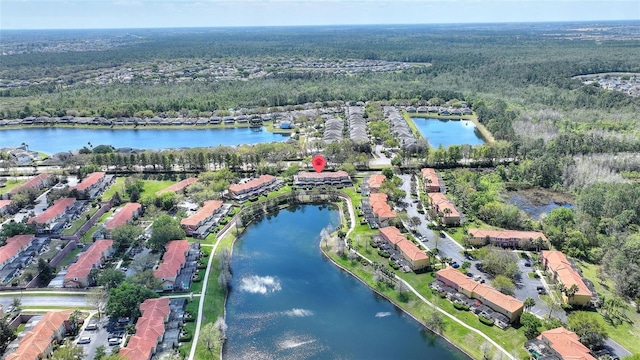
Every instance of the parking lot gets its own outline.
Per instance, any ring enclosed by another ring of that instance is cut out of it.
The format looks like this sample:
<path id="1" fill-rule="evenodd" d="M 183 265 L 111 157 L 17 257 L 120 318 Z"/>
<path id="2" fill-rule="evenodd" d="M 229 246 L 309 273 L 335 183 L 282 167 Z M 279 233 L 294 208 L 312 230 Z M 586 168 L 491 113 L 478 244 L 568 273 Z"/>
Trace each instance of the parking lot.
<path id="1" fill-rule="evenodd" d="M 524 301 L 527 297 L 531 297 L 536 301 L 536 305 L 528 311 L 540 316 L 549 314 L 549 308 L 545 302 L 540 299 L 540 295 L 537 288 L 543 286 L 542 281 L 538 278 L 530 278 L 527 274 L 536 270 L 531 260 L 525 259 L 518 255 L 518 261 L 517 261 L 520 273 L 520 277 L 516 282 L 515 297 L 519 300 Z M 528 261 L 531 266 L 524 266 Z M 565 318 L 560 320 L 566 320 Z"/>
<path id="2" fill-rule="evenodd" d="M 94 359 L 96 353 L 96 349 L 100 346 L 104 346 L 107 354 L 111 354 L 114 343 L 110 346 L 109 339 L 116 337 L 120 338 L 124 337 L 124 325 L 119 325 L 115 322 L 109 322 L 108 318 L 104 317 L 98 321 L 95 314 L 94 317 L 86 321 L 76 339 L 76 343 L 80 339 L 86 337 L 91 338 L 90 342 L 83 344 L 78 344 L 84 349 L 84 359 Z M 93 330 L 91 330 L 91 324 L 94 324 L 95 323 L 97 327 Z"/>

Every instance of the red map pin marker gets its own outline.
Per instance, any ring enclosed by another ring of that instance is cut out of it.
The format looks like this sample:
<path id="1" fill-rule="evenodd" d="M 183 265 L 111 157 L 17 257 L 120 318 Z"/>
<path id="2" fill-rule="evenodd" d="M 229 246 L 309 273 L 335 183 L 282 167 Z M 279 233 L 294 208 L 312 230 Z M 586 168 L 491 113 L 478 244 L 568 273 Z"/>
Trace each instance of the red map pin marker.
<path id="1" fill-rule="evenodd" d="M 319 173 L 323 171 L 323 170 L 326 165 L 326 159 L 321 155 L 315 155 L 312 160 L 312 166 L 314 167 L 315 171 Z"/>

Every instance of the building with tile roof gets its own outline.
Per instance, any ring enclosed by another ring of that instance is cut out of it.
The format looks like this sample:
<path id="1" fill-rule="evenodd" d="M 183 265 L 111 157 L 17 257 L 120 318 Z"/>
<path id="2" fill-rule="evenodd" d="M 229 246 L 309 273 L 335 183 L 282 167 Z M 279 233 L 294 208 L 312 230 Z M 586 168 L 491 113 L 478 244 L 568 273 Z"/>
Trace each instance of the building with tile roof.
<path id="1" fill-rule="evenodd" d="M 281 184 L 274 175 L 261 175 L 260 177 L 241 183 L 230 185 L 228 191 L 228 197 L 234 200 L 243 201 L 253 197 L 257 197 L 274 189 Z"/>
<path id="2" fill-rule="evenodd" d="M 195 231 L 201 226 L 212 219 L 222 208 L 223 202 L 218 200 L 210 200 L 204 202 L 203 206 L 197 210 L 194 214 L 188 217 L 180 220 L 181 225 L 185 232 L 187 236 L 192 236 Z"/>
<path id="3" fill-rule="evenodd" d="M 175 240 L 173 241 L 169 241 L 166 245 L 166 250 L 163 256 L 162 262 L 154 272 L 154 276 L 162 281 L 162 290 L 174 290 L 176 279 L 186 262 L 186 257 L 189 250 L 189 245 L 187 240 Z"/>
<path id="4" fill-rule="evenodd" d="M 442 218 L 442 222 L 446 225 L 459 225 L 461 216 L 459 212 L 456 208 L 454 204 L 443 194 L 438 192 L 439 193 L 428 193 L 432 209 L 437 212 L 440 217 Z"/>
<path id="5" fill-rule="evenodd" d="M 147 299 L 140 305 L 141 315 L 135 326 L 136 331 L 134 335 L 130 337 L 126 347 L 122 348 L 118 354 L 129 360 L 150 360 L 152 356 L 156 353 L 157 347 L 163 340 L 165 329 L 165 323 L 169 320 L 170 310 L 170 298 L 157 298 L 155 299 Z"/>
<path id="6" fill-rule="evenodd" d="M 537 338 L 537 340 L 543 343 L 550 352 L 549 356 L 544 358 L 566 360 L 596 360 L 596 358 L 591 354 L 590 349 L 583 345 L 579 340 L 577 334 L 562 327 L 548 330 L 541 333 Z"/>
<path id="7" fill-rule="evenodd" d="M 384 175 L 380 174 L 374 174 L 369 177 L 367 181 L 368 186 L 370 191 L 370 193 L 377 193 L 382 185 L 386 178 Z"/>
<path id="8" fill-rule="evenodd" d="M 422 178 L 424 186 L 425 191 L 430 192 L 441 192 L 441 187 L 440 180 L 434 168 L 423 168 L 421 170 Z"/>
<path id="9" fill-rule="evenodd" d="M 80 254 L 77 261 L 69 266 L 63 280 L 63 286 L 69 288 L 83 288 L 91 285 L 89 277 L 91 270 L 98 268 L 114 253 L 113 240 L 109 239 L 95 241 L 87 250 Z"/>
<path id="10" fill-rule="evenodd" d="M 296 187 L 310 189 L 316 187 L 328 186 L 340 188 L 352 185 L 352 181 L 349 175 L 346 171 L 338 171 L 334 172 L 300 172 L 296 175 L 294 177 L 293 185 Z"/>
<path id="11" fill-rule="evenodd" d="M 19 257 L 21 253 L 29 247 L 35 239 L 35 236 L 30 234 L 31 235 L 17 235 L 7 238 L 5 245 L 0 247 L 0 270 L 2 270 L 5 266 L 9 264 Z"/>
<path id="12" fill-rule="evenodd" d="M 90 191 L 99 185 L 99 184 L 105 177 L 106 173 L 102 172 L 94 172 L 89 174 L 78 184 L 71 190 L 76 190 L 80 193 L 81 192 Z"/>
<path id="13" fill-rule="evenodd" d="M 575 267 L 566 257 L 561 251 L 555 251 L 543 250 L 541 254 L 540 260 L 546 272 L 550 274 L 552 279 L 563 285 L 565 289 L 569 289 L 576 284 L 577 290 L 570 298 L 565 291 L 562 295 L 563 302 L 572 305 L 586 306 L 590 305 L 593 298 L 595 298 L 594 294 L 586 284 L 582 276 Z"/>
<path id="14" fill-rule="evenodd" d="M 371 206 L 374 216 L 375 216 L 379 226 L 388 226 L 389 220 L 396 217 L 397 215 L 391 208 L 387 202 L 387 195 L 383 193 L 371 193 L 369 197 L 369 203 Z"/>
<path id="15" fill-rule="evenodd" d="M 53 205 L 48 208 L 42 213 L 32 218 L 28 219 L 27 223 L 35 223 L 37 228 L 41 231 L 45 231 L 50 229 L 51 225 L 61 219 L 66 213 L 70 209 L 75 205 L 76 199 L 74 198 L 61 198 L 54 201 Z"/>
<path id="16" fill-rule="evenodd" d="M 2 216 L 9 213 L 12 209 L 11 202 L 12 204 L 12 200 L 0 200 L 0 216 Z"/>
<path id="17" fill-rule="evenodd" d="M 401 234 L 401 232 L 395 227 L 384 227 L 379 229 L 379 232 L 382 238 L 390 244 L 402 254 L 403 258 L 411 264 L 411 268 L 415 271 L 428 267 L 430 264 L 430 260 L 428 255 L 416 245 Z"/>
<path id="18" fill-rule="evenodd" d="M 23 190 L 32 188 L 37 190 L 41 189 L 50 185 L 52 181 L 52 178 L 50 174 L 40 174 L 36 176 L 10 190 L 6 193 L 2 195 L 1 199 L 10 199 L 14 195 L 19 192 Z"/>
<path id="19" fill-rule="evenodd" d="M 21 340 L 17 349 L 5 357 L 6 360 L 33 360 L 51 357 L 53 350 L 53 345 L 62 341 L 69 329 L 69 317 L 74 310 L 70 310 L 54 311 L 47 312 L 44 316 Z"/>
<path id="20" fill-rule="evenodd" d="M 474 245 L 484 245 L 488 243 L 498 246 L 505 247 L 518 247 L 522 241 L 533 241 L 539 238 L 543 241 L 544 247 L 546 247 L 548 242 L 546 237 L 542 232 L 530 231 L 502 230 L 493 230 L 472 228 L 474 229 L 468 229 L 468 233 L 470 236 L 469 242 Z"/>
<path id="21" fill-rule="evenodd" d="M 524 308 L 523 302 L 501 292 L 487 285 L 475 281 L 458 270 L 452 267 L 448 267 L 440 270 L 436 273 L 436 280 L 437 280 L 463 294 L 469 298 L 478 300 L 484 305 L 501 314 L 506 316 L 512 322 L 517 321 L 522 313 Z"/>
<path id="22" fill-rule="evenodd" d="M 160 190 L 156 192 L 156 195 L 160 195 L 166 192 L 177 192 L 182 190 L 194 183 L 199 179 L 191 177 L 193 178 L 188 178 L 170 186 L 166 188 Z"/>
<path id="23" fill-rule="evenodd" d="M 141 214 L 142 210 L 142 205 L 139 203 L 128 203 L 122 207 L 115 212 L 111 218 L 107 220 L 104 227 L 105 235 L 109 235 L 111 231 L 117 227 L 127 224 L 134 220 Z"/>

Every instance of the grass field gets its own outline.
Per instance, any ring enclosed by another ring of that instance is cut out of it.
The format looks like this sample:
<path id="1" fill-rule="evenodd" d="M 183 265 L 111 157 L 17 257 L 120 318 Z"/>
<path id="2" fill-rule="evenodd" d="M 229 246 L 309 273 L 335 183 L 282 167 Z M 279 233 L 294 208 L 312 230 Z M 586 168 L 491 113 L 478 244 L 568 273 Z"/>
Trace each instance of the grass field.
<path id="1" fill-rule="evenodd" d="M 144 180 L 144 185 L 143 190 L 141 193 L 141 201 L 143 202 L 150 197 L 154 197 L 156 192 L 172 185 L 178 182 L 173 180 Z"/>
<path id="2" fill-rule="evenodd" d="M 18 180 L 10 179 L 5 182 L 3 187 L 0 187 L 0 194 L 4 194 L 10 191 L 16 187 L 26 182 L 28 180 Z"/>
<path id="3" fill-rule="evenodd" d="M 123 200 L 127 197 L 126 196 L 124 189 L 125 179 L 125 177 L 117 177 L 113 184 L 104 192 L 102 196 L 103 200 L 110 200 L 115 193 L 116 192 L 118 192 Z"/>

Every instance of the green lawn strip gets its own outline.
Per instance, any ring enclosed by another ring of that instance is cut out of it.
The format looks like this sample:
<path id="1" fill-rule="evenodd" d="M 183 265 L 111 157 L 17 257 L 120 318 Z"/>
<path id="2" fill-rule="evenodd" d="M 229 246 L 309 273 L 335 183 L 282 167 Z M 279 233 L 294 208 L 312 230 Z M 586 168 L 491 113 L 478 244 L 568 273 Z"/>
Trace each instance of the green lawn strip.
<path id="1" fill-rule="evenodd" d="M 164 189 L 178 182 L 177 180 L 144 180 L 143 190 L 141 193 L 141 197 L 140 202 L 144 202 L 147 199 L 154 197 L 157 191 Z"/>
<path id="2" fill-rule="evenodd" d="M 265 125 L 265 129 L 270 132 L 275 133 L 292 134 L 294 133 L 296 129 L 282 129 L 274 127 L 273 123 L 268 123 L 270 124 Z"/>
<path id="3" fill-rule="evenodd" d="M 185 312 L 189 312 L 193 317 L 194 321 L 189 321 L 184 324 L 183 330 L 189 334 L 191 338 L 188 342 L 181 342 L 178 348 L 182 356 L 186 358 L 190 349 L 192 345 L 193 338 L 192 338 L 195 332 L 196 324 L 195 320 L 198 312 L 198 308 L 200 300 L 200 297 L 194 297 L 193 300 L 188 300 L 185 310 Z"/>
<path id="4" fill-rule="evenodd" d="M 285 194 L 287 194 L 291 192 L 291 186 L 287 185 L 286 185 L 279 189 L 279 190 L 268 193 L 266 198 L 268 199 L 271 198 Z M 261 200 L 265 198 L 263 197 L 259 198 L 261 199 Z"/>
<path id="5" fill-rule="evenodd" d="M 86 306 L 73 306 L 73 307 L 62 305 L 36 305 L 32 306 L 21 306 L 23 310 L 27 310 L 31 312 L 45 312 L 49 310 L 50 309 L 57 309 L 64 310 L 72 308 L 74 309 L 83 310 L 92 310 L 96 309 L 94 307 Z"/>
<path id="6" fill-rule="evenodd" d="M 118 192 L 123 201 L 126 197 L 127 198 L 124 188 L 125 181 L 126 177 L 117 177 L 113 184 L 103 193 L 102 197 L 104 201 L 110 200 L 115 193 L 116 192 Z"/>
<path id="7" fill-rule="evenodd" d="M 640 339 L 640 329 L 637 322 L 631 324 L 627 322 L 617 326 L 614 326 L 603 320 L 602 316 L 597 311 L 581 311 L 591 317 L 598 318 L 604 323 L 607 334 L 610 338 L 617 342 L 629 351 L 634 354 L 640 353 L 640 342 L 637 340 Z M 631 310 L 627 312 L 629 314 L 634 311 Z"/>
<path id="8" fill-rule="evenodd" d="M 0 194 L 4 194 L 8 192 L 27 181 L 26 179 L 22 180 L 9 179 L 5 182 L 3 187 L 0 187 Z"/>
<path id="9" fill-rule="evenodd" d="M 420 139 L 424 137 L 422 135 L 421 133 L 418 129 L 415 123 L 411 117 L 406 111 L 402 111 L 403 115 L 404 118 L 416 139 Z"/>
<path id="10" fill-rule="evenodd" d="M 61 268 L 69 264 L 82 250 L 83 249 L 78 248 L 76 248 L 72 250 L 62 259 L 62 261 L 58 264 L 58 268 Z"/>
<path id="11" fill-rule="evenodd" d="M 97 207 L 90 206 L 88 210 L 81 214 L 77 220 L 73 221 L 72 226 L 69 228 L 65 229 L 62 233 L 62 235 L 68 235 L 66 236 L 72 235 L 84 224 L 87 222 L 87 217 L 85 216 L 89 215 L 90 218 L 92 216 L 100 209 Z"/>
<path id="12" fill-rule="evenodd" d="M 99 224 L 97 224 L 93 226 L 82 236 L 81 241 L 83 243 L 90 243 L 92 242 L 92 238 L 94 234 L 98 229 L 99 228 Z"/>

